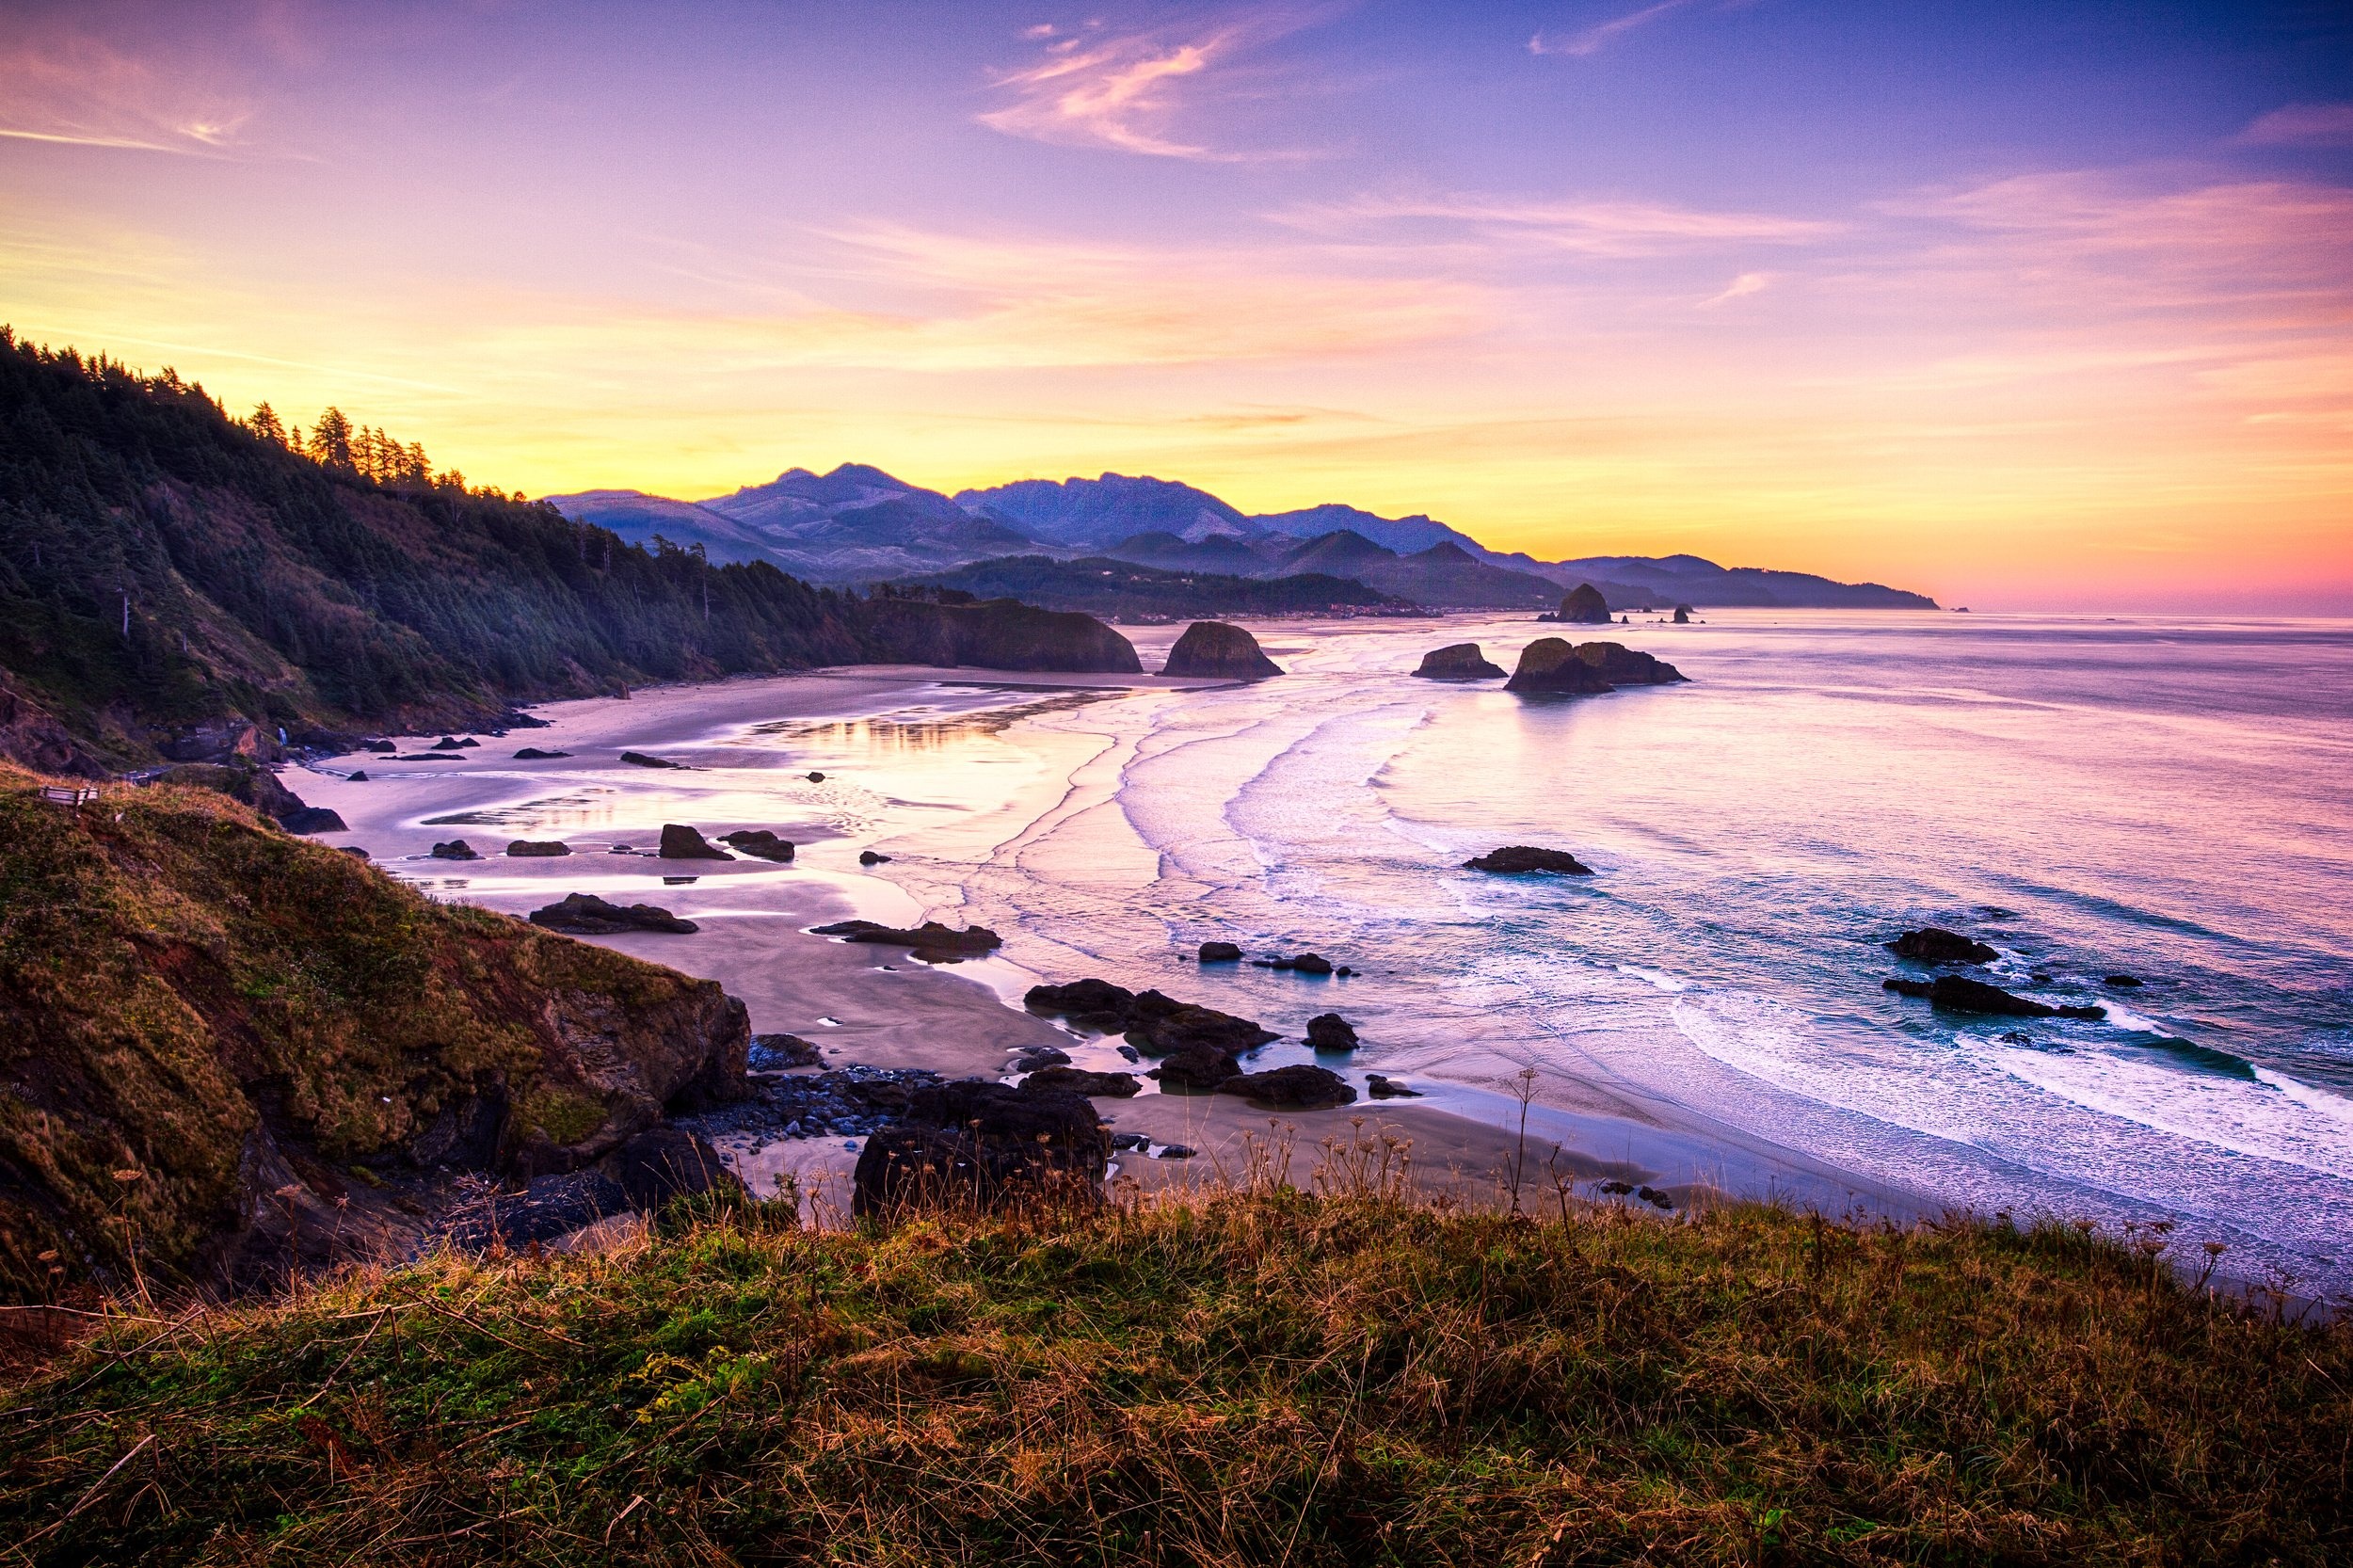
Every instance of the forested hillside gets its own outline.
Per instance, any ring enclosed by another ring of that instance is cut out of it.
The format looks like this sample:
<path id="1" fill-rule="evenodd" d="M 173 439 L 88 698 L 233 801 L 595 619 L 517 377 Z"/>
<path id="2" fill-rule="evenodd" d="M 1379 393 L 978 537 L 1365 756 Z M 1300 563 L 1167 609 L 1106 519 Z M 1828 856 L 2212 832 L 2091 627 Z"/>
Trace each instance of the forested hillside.
<path id="1" fill-rule="evenodd" d="M 906 656 L 904 610 L 876 617 L 860 600 L 813 588 L 765 564 L 713 566 L 694 550 L 636 547 L 553 509 L 434 472 L 424 453 L 326 412 L 307 438 L 264 409 L 240 423 L 195 384 L 22 343 L 0 327 L 0 752 L 54 768 L 59 725 L 88 760 L 136 761 L 198 727 L 239 718 L 283 728 L 434 726 L 482 717 L 515 700 L 585 695 L 630 683 Z"/>

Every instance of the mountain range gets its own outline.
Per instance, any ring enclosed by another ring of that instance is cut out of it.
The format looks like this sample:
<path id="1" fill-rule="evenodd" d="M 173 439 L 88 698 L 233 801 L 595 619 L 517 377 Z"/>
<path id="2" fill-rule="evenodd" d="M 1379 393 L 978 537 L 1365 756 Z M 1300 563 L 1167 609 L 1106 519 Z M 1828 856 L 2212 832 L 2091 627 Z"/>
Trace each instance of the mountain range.
<path id="1" fill-rule="evenodd" d="M 813 583 L 847 585 L 889 581 L 961 586 L 964 568 L 1018 558 L 1103 557 L 1172 572 L 1261 580 L 1305 574 L 1353 581 L 1380 594 L 1434 609 L 1532 609 L 1552 605 L 1565 590 L 1590 581 L 1617 608 L 1695 606 L 1935 608 L 1926 596 L 1872 584 L 1845 584 L 1810 574 L 1720 565 L 1693 555 L 1589 557 L 1551 562 L 1491 550 L 1457 529 L 1422 515 L 1392 519 L 1338 503 L 1274 514 L 1246 514 L 1213 494 L 1175 481 L 1107 473 L 1094 479 L 1028 480 L 948 495 L 906 483 L 872 466 L 846 463 L 824 474 L 792 468 L 774 481 L 700 502 L 677 501 L 632 490 L 597 490 L 546 498 L 566 515 L 639 543 L 698 547 L 714 562 L 768 562 Z M 1043 587 L 1048 576 L 1032 558 L 1017 574 Z M 1015 575 L 1007 567 L 983 576 Z"/>

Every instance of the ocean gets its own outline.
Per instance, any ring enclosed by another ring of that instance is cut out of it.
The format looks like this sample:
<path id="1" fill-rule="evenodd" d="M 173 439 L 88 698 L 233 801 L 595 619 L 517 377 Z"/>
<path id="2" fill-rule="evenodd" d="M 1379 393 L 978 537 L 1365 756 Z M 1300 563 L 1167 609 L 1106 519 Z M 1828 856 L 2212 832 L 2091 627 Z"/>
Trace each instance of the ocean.
<path id="1" fill-rule="evenodd" d="M 2177 1254 L 2217 1241 L 2232 1274 L 2321 1295 L 2353 1289 L 2353 623 L 1718 610 L 1685 627 L 1649 620 L 1599 632 L 1678 664 L 1690 683 L 1579 698 L 1530 698 L 1411 677 L 1428 648 L 1475 639 L 1504 667 L 1543 627 L 1520 618 L 1289 623 L 1256 630 L 1288 675 L 1257 685 L 1134 693 L 1028 691 L 947 680 L 863 713 L 760 726 L 721 740 L 856 777 L 834 825 L 895 856 L 886 872 L 930 906 L 1003 932 L 1012 965 L 1055 981 L 1094 973 L 1249 1013 L 1295 1036 L 1312 1013 L 1339 1010 L 1365 1039 L 1348 1067 L 1406 1077 L 1443 1108 L 1508 1122 L 1513 1075 L 1532 1067 L 1545 1135 L 1606 1140 L 1604 1113 L 1791 1156 L 1930 1212 L 1948 1208 L 2169 1228 Z M 1954 1016 L 1881 989 L 1884 977 L 1916 973 L 1881 944 L 1922 923 L 1966 931 L 2000 952 L 1986 979 L 2046 1000 L 2105 1005 L 2102 1022 Z M 1312 950 L 1367 971 L 1346 982 L 1188 965 L 1185 954 L 1222 936 L 1258 955 Z M 1510 842 L 1571 849 L 1596 871 L 1593 878 L 1493 877 L 1461 869 L 1468 856 Z M 1174 631 L 1135 632 L 1152 668 Z"/>

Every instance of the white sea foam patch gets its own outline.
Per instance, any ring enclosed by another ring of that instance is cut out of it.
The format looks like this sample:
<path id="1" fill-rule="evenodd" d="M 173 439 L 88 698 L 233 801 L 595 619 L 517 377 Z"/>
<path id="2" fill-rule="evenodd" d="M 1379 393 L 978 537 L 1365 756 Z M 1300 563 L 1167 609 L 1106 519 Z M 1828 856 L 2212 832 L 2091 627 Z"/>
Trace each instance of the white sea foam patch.
<path id="1" fill-rule="evenodd" d="M 1620 972 L 1641 979 L 1661 991 L 1672 993 L 1681 993 L 1689 989 L 1689 983 L 1663 971 L 1628 964 L 1621 964 L 1616 967 Z"/>
<path id="2" fill-rule="evenodd" d="M 2111 1026 L 2129 1031 L 2169 1036 L 2175 1032 L 2159 1023 L 2119 1005 L 2111 1000 L 2104 1000 L 2101 1004 L 2106 1008 L 2106 1020 Z"/>
<path id="3" fill-rule="evenodd" d="M 2259 1069 L 2254 1081 L 2092 1051 L 2056 1053 L 1995 1045 L 1988 1047 L 1985 1058 L 2021 1080 L 2089 1110 L 2198 1143 L 2343 1177 L 2353 1177 L 2353 1118 L 2319 1100 L 2343 1100 L 2293 1080 Z"/>
<path id="4" fill-rule="evenodd" d="M 1748 994 L 1705 992 L 1680 995 L 1671 1008 L 1678 1031 L 1698 1049 L 1721 1064 L 1785 1091 L 1819 1103 L 1948 1141 L 1975 1142 L 1985 1128 L 1980 1118 L 1969 1113 L 1970 1096 L 1955 1094 L 1915 1062 L 1905 1060 L 1903 1044 L 1848 1030 L 1833 1031 L 1807 1014 L 1771 999 Z"/>

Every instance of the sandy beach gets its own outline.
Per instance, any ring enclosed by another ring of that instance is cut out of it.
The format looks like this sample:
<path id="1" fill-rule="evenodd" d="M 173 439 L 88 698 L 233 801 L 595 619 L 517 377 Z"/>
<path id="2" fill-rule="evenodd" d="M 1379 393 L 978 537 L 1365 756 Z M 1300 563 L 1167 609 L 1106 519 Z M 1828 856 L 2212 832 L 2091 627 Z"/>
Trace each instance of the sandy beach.
<path id="1" fill-rule="evenodd" d="M 1003 724 L 1005 713 L 1123 695 L 1180 692 L 1203 682 L 888 666 L 655 688 L 535 710 L 547 726 L 489 736 L 431 762 L 358 753 L 284 776 L 308 803 L 339 811 L 349 828 L 322 841 L 363 847 L 377 865 L 432 895 L 520 915 L 573 892 L 658 905 L 698 923 L 698 932 L 588 938 L 721 984 L 746 1003 L 756 1033 L 793 1032 L 819 1045 L 827 1064 L 925 1068 L 948 1076 L 999 1076 L 1021 1048 L 1055 1045 L 1085 1066 L 1128 1069 L 1114 1041 L 1082 1039 L 1018 1007 L 1029 985 L 1080 977 L 1004 957 L 934 968 L 892 948 L 853 945 L 808 933 L 810 926 L 856 917 L 904 926 L 933 918 L 965 924 L 959 859 L 898 852 L 912 826 L 931 845 L 1019 834 L 1037 817 L 1086 808 L 1110 769 L 1084 746 L 1056 760 L 1064 779 L 980 778 L 959 800 L 912 794 L 885 768 L 869 775 L 811 767 L 808 737 L 844 731 L 883 714 L 948 726 Z M 1910 1212 L 1907 1196 L 1722 1128 L 1679 1125 L 1613 1087 L 1547 1073 L 1520 1139 L 1517 1104 L 1497 1091 L 1505 1063 L 1457 1062 L 1448 1108 L 1403 1099 L 1360 1102 L 1343 1110 L 1272 1114 L 1232 1096 L 1144 1095 L 1096 1102 L 1114 1129 L 1196 1150 L 1190 1160 L 1121 1155 L 1118 1175 L 1145 1188 L 1242 1177 L 1251 1140 L 1289 1152 L 1291 1179 L 1309 1180 L 1325 1140 L 1392 1139 L 1421 1180 L 1481 1199 L 1505 1192 L 1523 1147 L 1527 1201 L 1564 1180 L 1647 1185 L 1686 1204 L 1717 1192 L 1779 1196 L 1831 1211 Z M 758 1192 L 790 1175 L 824 1216 L 843 1209 L 856 1140 L 809 1138 L 721 1146 Z M 691 824 L 711 838 L 739 828 L 769 828 L 800 846 L 792 862 L 661 860 L 651 854 L 665 822 Z M 1112 981 L 1172 993 L 1246 1012 L 1227 976 L 1165 979 L 1166 953 Z M 511 858 L 503 852 L 515 840 L 563 840 L 570 855 Z M 1310 1059 L 1304 1046 L 1285 1041 L 1251 1059 L 1254 1068 Z M 435 859 L 434 844 L 462 838 L 481 859 Z M 624 749 L 682 765 L 652 769 L 620 761 Z M 403 740 L 400 758 L 424 755 L 437 738 Z M 861 866 L 860 853 L 879 847 L 890 861 Z M 1447 1064 L 1414 1063 L 1416 1080 Z M 518 760 L 522 749 L 569 755 Z"/>

